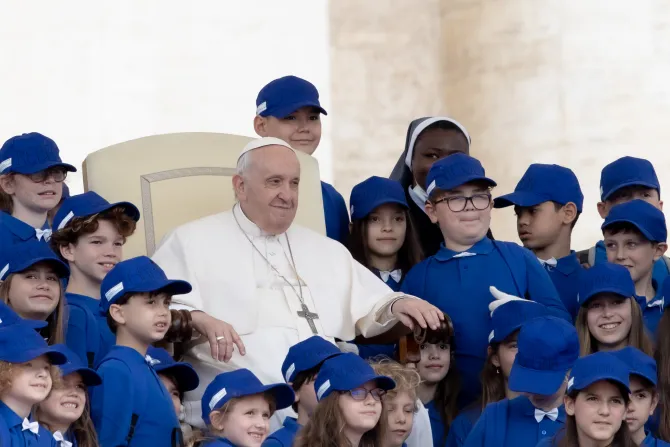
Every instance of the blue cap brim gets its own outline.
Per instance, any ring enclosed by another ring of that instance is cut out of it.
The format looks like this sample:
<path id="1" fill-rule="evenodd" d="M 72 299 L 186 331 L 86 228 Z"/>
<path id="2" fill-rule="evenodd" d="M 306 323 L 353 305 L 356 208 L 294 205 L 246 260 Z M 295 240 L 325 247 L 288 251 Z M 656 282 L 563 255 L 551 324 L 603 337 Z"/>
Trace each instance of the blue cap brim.
<path id="1" fill-rule="evenodd" d="M 503 208 L 511 206 L 529 207 L 538 205 L 552 199 L 537 193 L 518 191 L 495 198 L 494 203 L 494 208 Z"/>
<path id="2" fill-rule="evenodd" d="M 89 368 L 83 367 L 68 368 L 68 364 L 61 366 L 61 372 L 64 377 L 73 373 L 78 373 L 81 377 L 85 385 L 90 387 L 102 385 L 102 379 L 100 375 L 95 371 Z"/>
<path id="3" fill-rule="evenodd" d="M 623 188 L 631 186 L 641 186 L 657 190 L 659 189 L 659 185 L 653 184 L 648 182 L 640 181 L 632 181 L 617 186 L 617 187 L 610 191 L 605 195 L 601 196 L 601 201 L 605 201 L 613 194 Z"/>
<path id="4" fill-rule="evenodd" d="M 158 374 L 163 373 L 173 376 L 177 382 L 177 388 L 181 391 L 185 392 L 195 390 L 199 385 L 199 377 L 194 368 L 189 364 L 181 362 L 169 364 L 158 364 L 154 366 L 154 368 Z"/>
<path id="5" fill-rule="evenodd" d="M 493 180 L 485 176 L 475 175 L 464 177 L 456 179 L 457 180 L 450 179 L 444 182 L 436 182 L 435 189 L 450 190 L 460 186 L 466 184 L 474 182 L 485 182 L 490 184 L 490 186 L 497 186 L 497 183 Z M 432 194 L 432 191 L 428 194 Z"/>
<path id="6" fill-rule="evenodd" d="M 574 390 L 582 390 L 588 387 L 597 382 L 604 380 L 614 382 L 622 386 L 626 390 L 630 393 L 630 385 L 620 380 L 620 378 L 616 377 L 612 374 L 605 372 L 601 372 L 594 375 L 595 376 L 590 376 L 588 380 L 581 381 L 570 388 L 566 391 L 570 392 Z"/>
<path id="7" fill-rule="evenodd" d="M 508 383 L 510 390 L 517 392 L 522 392 L 547 396 L 552 395 L 558 391 L 566 377 L 568 370 L 562 371 L 546 371 L 536 370 L 524 367 L 515 362 L 512 367 Z"/>
<path id="8" fill-rule="evenodd" d="M 601 229 L 603 231 L 608 227 L 614 224 L 619 223 L 626 223 L 634 226 L 650 241 L 656 241 L 656 239 L 646 228 L 642 227 L 636 222 L 630 219 L 614 219 L 616 220 L 607 221 L 602 224 Z"/>
<path id="9" fill-rule="evenodd" d="M 316 103 L 313 101 L 302 101 L 291 104 L 285 106 L 268 109 L 259 114 L 264 117 L 273 116 L 279 118 L 284 118 L 289 115 L 295 112 L 299 109 L 305 107 L 313 107 L 319 110 L 320 114 L 327 115 L 326 110 L 321 107 L 320 104 Z"/>
<path id="10" fill-rule="evenodd" d="M 267 393 L 271 394 L 274 398 L 276 403 L 276 410 L 287 408 L 291 406 L 295 401 L 295 394 L 291 386 L 285 384 L 276 384 L 264 386 L 257 393 Z"/>
<path id="11" fill-rule="evenodd" d="M 190 293 L 192 291 L 192 287 L 188 282 L 181 280 L 168 280 L 166 281 L 159 281 L 149 284 L 143 284 L 143 287 L 135 287 L 124 290 L 124 293 L 142 293 L 163 292 L 169 295 L 181 295 Z"/>
<path id="12" fill-rule="evenodd" d="M 105 206 L 92 209 L 90 214 L 96 214 L 105 212 L 110 210 L 116 207 L 121 207 L 124 209 L 124 213 L 133 220 L 138 221 L 140 217 L 140 212 L 138 208 L 133 204 L 129 202 L 117 202 Z"/>
<path id="13" fill-rule="evenodd" d="M 597 295 L 603 293 L 610 293 L 615 294 L 621 296 L 625 298 L 633 298 L 627 294 L 625 290 L 622 289 L 615 286 L 606 285 L 599 288 L 594 291 L 582 302 L 580 296 L 580 306 L 584 306 L 592 299 Z"/>
<path id="14" fill-rule="evenodd" d="M 61 278 L 65 278 L 69 277 L 70 273 L 69 266 L 59 259 L 58 259 L 54 253 L 53 257 L 39 257 L 27 260 L 24 262 L 19 264 L 18 263 L 16 267 L 12 266 L 12 272 L 20 272 L 25 270 L 32 266 L 42 262 L 46 262 L 54 266 L 55 266 L 56 274 Z"/>
<path id="15" fill-rule="evenodd" d="M 381 375 L 376 375 L 372 374 L 370 375 L 360 376 L 355 378 L 350 384 L 349 387 L 350 390 L 361 386 L 370 381 L 375 381 L 377 386 L 378 387 L 386 391 L 393 390 L 396 386 L 395 381 L 389 377 Z"/>
<path id="16" fill-rule="evenodd" d="M 31 166 L 27 169 L 18 170 L 10 167 L 7 172 L 13 172 L 24 175 L 29 175 L 37 173 L 53 167 L 63 167 L 66 171 L 73 172 L 77 172 L 77 169 L 73 166 L 69 164 L 60 162 L 47 162 L 40 164 Z"/>
<path id="17" fill-rule="evenodd" d="M 50 346 L 46 348 L 42 348 L 23 350 L 12 355 L 11 358 L 5 358 L 2 355 L 3 359 L 12 363 L 25 363 L 46 354 L 50 361 L 53 365 L 61 365 L 67 363 L 68 360 L 65 354 L 58 350 L 58 348 L 54 346 Z"/>

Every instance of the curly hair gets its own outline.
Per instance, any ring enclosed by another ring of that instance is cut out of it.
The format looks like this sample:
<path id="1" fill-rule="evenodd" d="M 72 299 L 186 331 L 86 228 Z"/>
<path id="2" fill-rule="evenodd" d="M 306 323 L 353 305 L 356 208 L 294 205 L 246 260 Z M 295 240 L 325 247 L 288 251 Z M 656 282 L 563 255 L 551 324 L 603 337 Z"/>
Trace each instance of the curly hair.
<path id="1" fill-rule="evenodd" d="M 71 244 L 75 246 L 82 236 L 94 233 L 98 230 L 100 221 L 106 221 L 111 223 L 125 241 L 129 237 L 135 232 L 137 223 L 132 218 L 127 215 L 124 206 L 116 206 L 106 211 L 88 216 L 76 217 L 66 224 L 63 228 L 53 232 L 50 241 L 51 246 L 54 251 L 62 257 L 60 249 Z"/>
<path id="2" fill-rule="evenodd" d="M 18 367 L 22 364 L 6 362 L 7 361 L 0 361 L 0 399 L 12 386 L 12 380 L 20 370 Z M 51 366 L 50 371 L 53 386 L 59 384 L 62 379 L 60 369 L 56 366 Z"/>
<path id="3" fill-rule="evenodd" d="M 64 290 L 61 282 L 59 282 L 59 298 L 57 308 L 46 318 L 47 326 L 39 332 L 45 337 L 50 345 L 64 343 L 65 339 L 65 322 L 64 317 L 65 307 Z M 16 274 L 9 274 L 6 280 L 0 283 L 0 300 L 11 307 L 12 305 L 9 301 L 9 294 L 12 282 Z"/>
<path id="4" fill-rule="evenodd" d="M 408 367 L 389 359 L 384 359 L 372 364 L 376 374 L 389 377 L 395 381 L 396 385 L 394 389 L 388 391 L 384 397 L 392 399 L 402 392 L 407 392 L 413 401 L 417 399 L 417 389 L 421 381 L 419 373 L 414 369 Z"/>

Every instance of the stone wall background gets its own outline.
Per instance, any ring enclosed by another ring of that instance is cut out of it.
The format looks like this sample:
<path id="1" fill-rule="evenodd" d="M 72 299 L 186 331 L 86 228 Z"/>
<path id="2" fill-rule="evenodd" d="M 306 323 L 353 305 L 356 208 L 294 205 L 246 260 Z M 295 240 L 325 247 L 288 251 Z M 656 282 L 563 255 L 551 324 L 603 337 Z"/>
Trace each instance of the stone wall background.
<path id="1" fill-rule="evenodd" d="M 600 171 L 604 165 L 625 154 L 651 159 L 663 185 L 670 185 L 670 82 L 670 3 L 659 0 L 644 0 L 632 5 L 623 0 L 542 0 L 389 0 L 370 2 L 331 0 L 330 5 L 332 121 L 333 160 L 335 184 L 347 199 L 352 186 L 371 175 L 388 175 L 403 148 L 407 123 L 417 116 L 448 113 L 466 125 L 473 137 L 472 154 L 482 160 L 490 175 L 498 181 L 497 195 L 511 191 L 530 162 L 555 163 L 571 167 L 579 177 L 585 197 L 584 212 L 574 232 L 573 245 L 576 249 L 591 245 L 600 235 L 601 220 L 596 211 Z M 517 240 L 512 210 L 494 210 L 493 227 L 498 238 Z"/>

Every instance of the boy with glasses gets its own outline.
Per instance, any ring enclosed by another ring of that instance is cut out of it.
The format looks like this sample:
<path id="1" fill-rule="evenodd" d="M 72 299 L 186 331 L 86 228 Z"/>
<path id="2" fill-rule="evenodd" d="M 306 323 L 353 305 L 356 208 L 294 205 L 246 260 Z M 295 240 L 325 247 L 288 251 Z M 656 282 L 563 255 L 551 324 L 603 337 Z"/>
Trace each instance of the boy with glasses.
<path id="1" fill-rule="evenodd" d="M 47 241 L 51 234 L 48 224 L 48 213 L 59 204 L 63 191 L 63 184 L 68 172 L 77 172 L 73 166 L 62 162 L 57 145 L 52 139 L 38 133 L 30 133 L 13 137 L 6 141 L 0 149 L 0 250 L 6 249 L 13 244 L 34 239 Z"/>
<path id="2" fill-rule="evenodd" d="M 531 252 L 513 243 L 494 241 L 486 237 L 490 224 L 492 204 L 491 189 L 497 184 L 487 176 L 479 161 L 465 154 L 454 154 L 435 163 L 431 168 L 427 178 L 428 201 L 426 211 L 432 222 L 438 225 L 444 237 L 444 242 L 437 254 L 428 258 L 409 271 L 403 284 L 402 291 L 429 301 L 451 317 L 455 331 L 455 361 L 462 380 L 460 401 L 461 407 L 474 401 L 480 392 L 479 374 L 486 360 L 490 329 L 489 304 L 494 300 L 490 289 L 496 288 L 513 295 L 525 297 L 546 305 L 550 313 L 567 320 L 571 319 L 546 271 Z"/>
<path id="3" fill-rule="evenodd" d="M 579 309 L 577 297 L 580 274 L 583 270 L 575 252 L 571 250 L 571 233 L 582 211 L 583 197 L 578 179 L 572 170 L 558 165 L 540 164 L 531 164 L 512 193 L 504 195 L 495 199 L 494 208 L 502 208 L 513 206 L 517 221 L 517 231 L 522 244 L 534 253 L 548 272 L 568 312 L 575 318 Z"/>

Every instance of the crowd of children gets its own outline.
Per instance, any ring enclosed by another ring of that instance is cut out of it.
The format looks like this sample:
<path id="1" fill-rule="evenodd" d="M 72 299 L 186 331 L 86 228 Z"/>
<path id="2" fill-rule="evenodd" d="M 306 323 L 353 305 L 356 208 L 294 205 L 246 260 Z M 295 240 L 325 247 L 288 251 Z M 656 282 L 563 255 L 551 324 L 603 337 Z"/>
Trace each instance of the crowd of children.
<path id="1" fill-rule="evenodd" d="M 183 396 L 199 387 L 199 377 L 165 339 L 171 324 L 171 297 L 191 292 L 189 282 L 169 278 L 149 257 L 123 258 L 123 246 L 135 231 L 141 212 L 130 202 L 110 203 L 93 191 L 70 196 L 64 181 L 74 167 L 62 161 L 55 141 L 36 132 L 11 138 L 0 148 L 0 446 L 114 447 L 123 446 L 351 447 L 608 446 L 661 446 L 670 443 L 670 310 L 670 265 L 660 183 L 650 161 L 628 156 L 614 161 L 601 170 L 599 210 L 603 240 L 584 252 L 573 251 L 570 238 L 584 208 L 584 197 L 575 173 L 565 166 L 532 163 L 511 193 L 494 197 L 495 182 L 469 153 L 471 137 L 463 125 L 449 117 L 424 117 L 410 123 L 404 151 L 391 178 L 371 177 L 352 188 L 349 211 L 343 198 L 331 185 L 321 182 L 327 235 L 348 246 L 352 256 L 392 289 L 425 299 L 445 313 L 443 328 L 412 333 L 385 345 L 366 344 L 364 340 L 337 345 L 316 335 L 291 346 L 280 369 L 285 383 L 264 384 L 247 368 L 222 373 L 203 386 L 201 428 L 185 424 Z M 321 140 L 322 109 L 317 89 L 304 79 L 288 76 L 270 82 L 258 94 L 254 127 L 258 135 L 281 138 L 297 150 L 312 155 Z M 490 230 L 492 208 L 514 207 L 520 244 L 495 240 Z M 270 418 L 280 409 L 294 410 L 279 430 L 270 433 Z"/>

